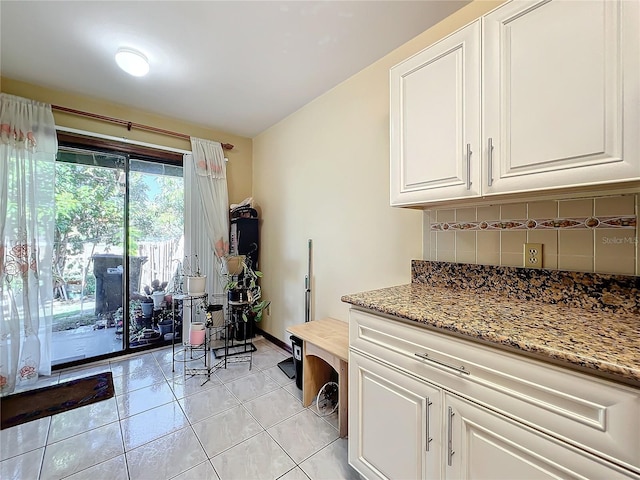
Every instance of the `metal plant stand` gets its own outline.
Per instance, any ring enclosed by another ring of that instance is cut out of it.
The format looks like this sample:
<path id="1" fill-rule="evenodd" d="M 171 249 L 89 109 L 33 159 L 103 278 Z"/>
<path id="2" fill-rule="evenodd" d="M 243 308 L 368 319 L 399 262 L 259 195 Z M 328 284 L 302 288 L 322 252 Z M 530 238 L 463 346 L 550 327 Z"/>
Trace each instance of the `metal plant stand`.
<path id="1" fill-rule="evenodd" d="M 203 385 L 210 380 L 211 375 L 217 368 L 226 368 L 226 363 L 225 359 L 217 359 L 212 362 L 211 359 L 210 336 L 212 327 L 205 323 L 205 333 L 203 342 L 198 345 L 191 345 L 190 338 L 185 338 L 184 330 L 186 330 L 184 326 L 186 319 L 184 313 L 187 308 L 189 309 L 189 325 L 194 322 L 196 309 L 207 303 L 208 294 L 206 293 L 192 295 L 184 294 L 174 296 L 172 303 L 172 310 L 174 334 L 172 341 L 173 360 L 172 361 L 172 372 L 175 372 L 175 363 L 178 362 L 184 363 L 184 373 L 185 377 L 192 377 L 198 375 L 205 375 L 206 379 L 200 384 Z M 182 301 L 183 309 L 182 319 L 183 327 L 183 336 L 182 343 L 176 350 L 176 320 L 177 316 L 176 307 L 179 301 Z"/>
<path id="2" fill-rule="evenodd" d="M 252 354 L 257 350 L 251 339 L 247 337 L 246 324 L 243 319 L 242 314 L 247 313 L 250 308 L 250 304 L 245 301 L 236 302 L 232 301 L 228 301 L 227 308 L 227 316 L 224 334 L 224 346 L 212 349 L 216 359 L 231 363 L 242 362 L 249 362 L 250 371 L 252 367 Z M 242 340 L 237 340 L 235 334 L 240 331 L 244 333 Z"/>

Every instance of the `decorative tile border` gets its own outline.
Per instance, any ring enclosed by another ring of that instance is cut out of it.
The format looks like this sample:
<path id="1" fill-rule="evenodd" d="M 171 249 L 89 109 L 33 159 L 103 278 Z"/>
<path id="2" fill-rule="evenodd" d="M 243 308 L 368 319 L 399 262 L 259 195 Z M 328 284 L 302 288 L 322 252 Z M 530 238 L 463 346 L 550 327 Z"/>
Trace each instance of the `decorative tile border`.
<path id="1" fill-rule="evenodd" d="M 479 231 L 502 230 L 549 230 L 572 229 L 635 229 L 637 224 L 637 216 L 608 216 L 598 217 L 593 216 L 589 217 L 544 219 L 497 220 L 491 221 L 449 222 L 431 223 L 431 231 Z"/>

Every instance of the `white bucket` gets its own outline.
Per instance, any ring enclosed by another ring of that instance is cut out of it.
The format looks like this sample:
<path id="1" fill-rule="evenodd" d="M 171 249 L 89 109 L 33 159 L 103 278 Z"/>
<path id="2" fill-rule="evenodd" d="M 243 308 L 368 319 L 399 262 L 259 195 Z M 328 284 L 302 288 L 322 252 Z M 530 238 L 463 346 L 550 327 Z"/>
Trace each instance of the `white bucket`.
<path id="1" fill-rule="evenodd" d="M 161 308 L 162 303 L 164 300 L 165 293 L 163 292 L 152 292 L 151 296 L 153 300 L 154 308 L 154 310 L 160 310 Z"/>
<path id="2" fill-rule="evenodd" d="M 202 276 L 198 277 L 186 276 L 186 287 L 188 295 L 196 295 L 201 294 L 205 292 L 206 276 Z"/>

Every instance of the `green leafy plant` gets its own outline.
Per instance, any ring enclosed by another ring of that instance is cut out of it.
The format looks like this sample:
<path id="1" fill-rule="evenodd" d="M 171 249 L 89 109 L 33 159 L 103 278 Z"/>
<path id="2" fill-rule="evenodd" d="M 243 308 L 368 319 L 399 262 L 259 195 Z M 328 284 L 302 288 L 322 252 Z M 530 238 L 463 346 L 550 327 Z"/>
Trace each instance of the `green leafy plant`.
<path id="1" fill-rule="evenodd" d="M 256 322 L 260 322 L 264 316 L 264 312 L 270 305 L 271 301 L 261 300 L 261 288 L 257 281 L 264 276 L 262 271 L 252 269 L 245 256 L 231 256 L 226 259 L 227 270 L 226 277 L 225 291 L 242 291 L 246 292 L 249 308 L 242 313 L 243 320 L 247 323 L 250 313 Z"/>
<path id="2" fill-rule="evenodd" d="M 147 296 L 151 296 L 153 293 L 158 292 L 164 292 L 168 284 L 168 281 L 165 281 L 161 282 L 157 279 L 153 279 L 155 280 L 152 280 L 151 285 L 146 285 L 144 288 L 144 292 L 145 292 Z"/>
<path id="3" fill-rule="evenodd" d="M 251 306 L 251 312 L 255 314 L 255 322 L 259 322 L 263 319 L 264 312 L 270 305 L 270 301 L 263 300 L 256 303 Z M 248 320 L 245 314 L 243 312 L 243 319 L 245 322 Z"/>

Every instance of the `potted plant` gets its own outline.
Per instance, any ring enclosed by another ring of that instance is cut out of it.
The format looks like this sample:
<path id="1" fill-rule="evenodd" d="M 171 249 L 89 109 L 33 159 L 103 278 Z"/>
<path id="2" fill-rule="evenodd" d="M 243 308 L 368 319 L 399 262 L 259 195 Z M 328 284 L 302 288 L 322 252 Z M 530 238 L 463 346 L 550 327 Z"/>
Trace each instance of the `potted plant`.
<path id="1" fill-rule="evenodd" d="M 163 337 L 166 333 L 173 333 L 173 319 L 172 312 L 168 311 L 164 311 L 159 314 L 158 319 L 158 329 Z"/>
<path id="2" fill-rule="evenodd" d="M 226 259 L 227 266 L 226 281 L 225 289 L 228 293 L 228 300 L 233 304 L 243 307 L 241 316 L 246 325 L 244 329 L 238 329 L 236 335 L 236 339 L 241 340 L 252 337 L 255 329 L 255 323 L 261 322 L 265 310 L 269 307 L 271 302 L 261 299 L 261 288 L 257 281 L 264 276 L 260 270 L 254 270 L 250 261 L 244 256 L 231 256 Z"/>
<path id="3" fill-rule="evenodd" d="M 150 297 L 144 297 L 140 299 L 140 303 L 142 311 L 142 316 L 149 319 L 152 317 L 153 313 L 154 306 L 153 303 L 153 299 Z"/>
<path id="4" fill-rule="evenodd" d="M 153 312 L 153 305 L 152 300 L 145 296 L 136 294 L 137 298 L 131 300 L 129 304 L 129 309 L 130 327 L 135 330 L 143 329 L 146 321 L 149 325 L 150 324 Z"/>
<path id="5" fill-rule="evenodd" d="M 154 279 L 151 283 L 151 286 L 145 286 L 144 290 L 148 297 L 151 297 L 154 306 L 154 310 L 160 310 L 165 297 L 165 289 L 168 284 L 167 280 L 161 283 L 158 279 Z"/>
<path id="6" fill-rule="evenodd" d="M 186 290 L 188 295 L 195 295 L 205 293 L 206 275 L 201 275 L 200 267 L 197 254 L 191 256 L 185 256 L 185 259 L 183 263 L 183 272 L 185 279 Z"/>
<path id="7" fill-rule="evenodd" d="M 227 293 L 229 302 L 247 302 L 247 289 L 244 283 L 244 279 L 248 266 L 246 263 L 246 258 L 243 254 L 225 257 L 226 267 L 226 273 L 224 274 L 226 281 L 224 289 Z"/>

